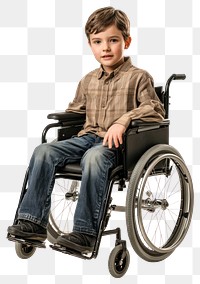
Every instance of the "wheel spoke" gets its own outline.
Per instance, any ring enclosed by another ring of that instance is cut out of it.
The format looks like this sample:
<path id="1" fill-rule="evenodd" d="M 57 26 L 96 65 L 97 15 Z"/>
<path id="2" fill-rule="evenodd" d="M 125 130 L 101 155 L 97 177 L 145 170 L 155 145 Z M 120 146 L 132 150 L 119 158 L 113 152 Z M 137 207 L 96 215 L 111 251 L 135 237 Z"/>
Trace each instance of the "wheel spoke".
<path id="1" fill-rule="evenodd" d="M 58 177 L 55 182 L 52 194 L 51 212 L 49 219 L 50 233 L 55 239 L 58 235 L 68 233 L 72 231 L 73 221 L 76 206 L 79 193 L 79 183 L 78 181 L 70 180 L 60 177 Z"/>

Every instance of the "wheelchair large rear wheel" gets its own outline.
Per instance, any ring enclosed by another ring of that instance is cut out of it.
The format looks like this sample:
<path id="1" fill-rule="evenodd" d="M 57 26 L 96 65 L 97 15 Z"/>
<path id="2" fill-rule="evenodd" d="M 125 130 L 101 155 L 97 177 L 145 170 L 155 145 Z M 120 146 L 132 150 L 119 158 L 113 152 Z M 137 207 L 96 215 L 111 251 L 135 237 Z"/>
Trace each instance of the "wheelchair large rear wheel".
<path id="1" fill-rule="evenodd" d="M 187 233 L 191 220 L 193 208 L 193 188 L 190 174 L 181 156 L 177 150 L 170 146 L 160 144 L 149 149 L 140 159 L 137 163 L 131 175 L 128 190 L 126 204 L 126 219 L 129 238 L 133 248 L 139 256 L 147 261 L 153 262 L 162 260 L 169 256 L 182 241 Z"/>
<path id="2" fill-rule="evenodd" d="M 49 223 L 47 229 L 47 238 L 51 243 L 55 243 L 57 237 L 63 234 L 72 232 L 74 215 L 77 202 L 79 195 L 80 186 L 80 182 L 76 180 L 72 180 L 64 178 L 61 176 L 56 176 L 55 182 L 51 198 L 51 207 L 49 219 Z"/>

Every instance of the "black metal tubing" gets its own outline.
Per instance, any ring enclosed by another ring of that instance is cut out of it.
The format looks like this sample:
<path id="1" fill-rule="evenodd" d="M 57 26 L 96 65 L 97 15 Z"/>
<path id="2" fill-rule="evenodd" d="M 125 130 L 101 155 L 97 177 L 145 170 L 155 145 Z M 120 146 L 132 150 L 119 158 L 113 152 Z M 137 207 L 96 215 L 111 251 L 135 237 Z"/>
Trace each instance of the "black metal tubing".
<path id="1" fill-rule="evenodd" d="M 115 229 L 103 231 L 102 236 L 108 236 L 106 235 L 116 234 L 117 241 L 118 240 L 122 241 L 121 240 L 121 231 L 119 227 L 118 227 Z"/>
<path id="2" fill-rule="evenodd" d="M 62 123 L 61 122 L 57 122 L 57 123 L 48 124 L 44 129 L 42 133 L 42 140 L 41 138 L 42 142 L 42 143 L 46 143 L 47 142 L 46 135 L 49 129 L 62 126 Z"/>
<path id="3" fill-rule="evenodd" d="M 170 85 L 173 80 L 185 80 L 186 76 L 185 74 L 172 74 L 167 81 L 165 87 L 164 102 L 166 114 L 165 117 L 167 120 L 169 117 L 169 89 Z"/>

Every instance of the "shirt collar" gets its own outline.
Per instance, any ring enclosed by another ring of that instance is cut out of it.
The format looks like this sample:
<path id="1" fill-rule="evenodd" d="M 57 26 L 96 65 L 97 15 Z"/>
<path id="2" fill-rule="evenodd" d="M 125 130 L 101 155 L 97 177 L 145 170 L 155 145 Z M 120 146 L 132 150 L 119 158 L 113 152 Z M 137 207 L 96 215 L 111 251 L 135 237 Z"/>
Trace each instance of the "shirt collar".
<path id="1" fill-rule="evenodd" d="M 131 59 L 132 58 L 128 57 L 123 58 L 125 59 L 123 63 L 112 72 L 113 76 L 113 77 L 120 72 L 126 72 L 132 65 Z M 104 70 L 102 65 L 101 65 L 98 72 L 98 79 L 100 79 L 106 74 L 105 70 Z"/>

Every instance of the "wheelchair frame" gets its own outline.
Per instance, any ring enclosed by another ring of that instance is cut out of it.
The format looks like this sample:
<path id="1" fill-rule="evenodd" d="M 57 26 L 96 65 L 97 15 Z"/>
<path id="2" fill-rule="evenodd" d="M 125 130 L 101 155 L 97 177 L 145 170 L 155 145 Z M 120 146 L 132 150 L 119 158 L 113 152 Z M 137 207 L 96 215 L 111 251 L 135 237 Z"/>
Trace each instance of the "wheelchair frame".
<path id="1" fill-rule="evenodd" d="M 57 245 L 51 245 L 52 249 L 85 259 L 91 259 L 97 257 L 102 236 L 116 234 L 116 238 L 115 247 L 111 253 L 109 260 L 109 270 L 112 276 L 117 277 L 122 277 L 127 271 L 130 259 L 129 253 L 126 247 L 126 241 L 121 239 L 121 232 L 120 228 L 105 231 L 110 217 L 111 211 L 117 211 L 126 212 L 127 229 L 131 243 L 137 254 L 144 259 L 148 261 L 159 261 L 164 259 L 169 256 L 185 237 L 191 221 L 193 205 L 193 193 L 192 180 L 181 156 L 177 150 L 169 146 L 169 88 L 172 80 L 184 80 L 186 76 L 183 74 L 173 74 L 168 80 L 165 86 L 165 92 L 161 86 L 155 88 L 157 94 L 164 106 L 166 112 L 164 121 L 160 122 L 144 122 L 140 120 L 135 120 L 131 122 L 124 136 L 124 140 L 118 154 L 118 166 L 111 171 L 106 199 L 104 200 L 103 215 L 96 243 L 93 252 L 89 254 L 86 253 L 82 254 L 70 249 L 65 248 Z M 170 163 L 171 159 L 177 168 L 181 185 L 183 188 L 183 198 L 190 200 L 184 203 L 182 213 L 179 213 L 181 222 L 177 221 L 177 225 L 168 241 L 161 248 L 157 247 L 149 240 L 142 223 L 142 219 L 141 210 L 135 212 L 135 207 L 139 207 L 151 212 L 159 207 L 167 208 L 167 200 L 158 198 L 152 201 L 150 196 L 144 200 L 142 196 L 145 186 L 146 180 L 153 175 L 164 175 L 168 177 L 171 173 Z M 73 135 L 77 134 L 82 127 L 85 119 L 85 115 L 74 113 L 69 113 L 63 112 L 49 114 L 47 118 L 56 120 L 59 122 L 48 124 L 44 129 L 42 135 L 42 144 L 47 142 L 46 136 L 50 128 L 58 128 L 58 140 L 63 140 L 69 138 Z M 134 188 L 139 188 L 137 180 L 142 180 L 142 188 L 140 193 L 136 193 L 136 190 L 129 190 L 127 194 L 126 206 L 111 205 L 111 196 L 113 185 L 117 182 L 119 191 L 123 190 L 126 180 Z M 30 242 L 13 237 L 8 235 L 8 239 L 16 242 L 16 251 L 19 257 L 24 258 L 30 257 L 35 251 L 36 247 L 45 247 L 43 243 L 34 242 Z M 70 164 L 56 173 L 56 176 L 67 179 L 77 180 L 81 180 L 81 169 L 79 164 Z M 17 212 L 24 195 L 27 189 L 28 174 L 27 170 L 23 185 L 18 207 L 16 213 L 14 223 L 15 224 L 17 220 Z M 142 245 L 139 230 L 142 231 L 143 238 L 147 245 Z M 47 231 L 52 229 L 50 224 Z M 148 140 L 146 138 L 148 132 Z M 52 242 L 51 235 L 50 242 Z"/>

